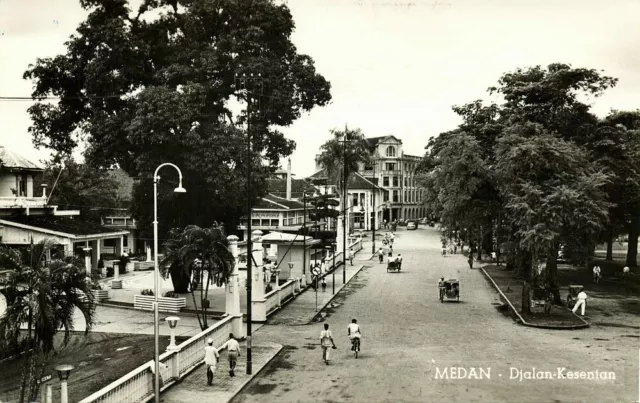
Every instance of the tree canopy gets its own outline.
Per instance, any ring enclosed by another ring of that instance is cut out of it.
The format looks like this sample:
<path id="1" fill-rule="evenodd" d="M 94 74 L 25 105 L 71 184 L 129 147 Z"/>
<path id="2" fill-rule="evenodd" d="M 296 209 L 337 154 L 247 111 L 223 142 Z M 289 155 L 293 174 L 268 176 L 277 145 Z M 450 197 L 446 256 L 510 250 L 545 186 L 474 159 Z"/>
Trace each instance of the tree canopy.
<path id="1" fill-rule="evenodd" d="M 269 0 L 146 0 L 134 11 L 127 0 L 82 0 L 81 5 L 91 13 L 66 44 L 66 54 L 40 59 L 25 72 L 24 78 L 34 81 L 33 99 L 38 100 L 29 110 L 33 123 L 30 130 L 36 146 L 46 146 L 61 152 L 70 152 L 82 141 L 88 146 L 85 155 L 87 162 L 100 167 L 119 166 L 131 176 L 142 179 L 133 204 L 151 205 L 148 181 L 158 163 L 169 161 L 183 168 L 188 194 L 181 201 L 185 208 L 178 210 L 180 217 L 168 217 L 169 224 L 182 220 L 188 223 L 209 225 L 216 219 L 232 222 L 247 195 L 242 191 L 244 172 L 248 163 L 254 163 L 256 198 L 264 188 L 265 170 L 276 166 L 280 158 L 291 153 L 296 145 L 282 135 L 278 127 L 287 126 L 313 107 L 326 105 L 331 99 L 329 83 L 316 71 L 312 57 L 298 53 L 290 38 L 295 27 L 289 8 Z M 247 134 L 237 124 L 244 124 L 251 121 L 253 155 L 248 159 L 243 144 Z M 249 112 L 238 112 L 233 102 L 250 104 Z M 44 102 L 45 96 L 61 97 L 56 103 Z M 148 221 L 142 216 L 142 227 Z"/>
<path id="2" fill-rule="evenodd" d="M 571 249 L 577 259 L 586 259 L 605 232 L 611 234 L 623 227 L 630 230 L 630 246 L 636 240 L 640 221 L 638 214 L 638 148 L 640 144 L 637 130 L 640 115 L 636 112 L 613 112 L 602 120 L 591 112 L 588 98 L 600 96 L 606 89 L 616 86 L 617 80 L 593 69 L 577 68 L 558 63 L 546 67 L 536 66 L 503 74 L 495 87 L 490 87 L 488 92 L 502 95 L 505 103 L 485 105 L 480 100 L 452 108 L 462 119 L 462 123 L 455 129 L 430 140 L 419 170 L 420 181 L 426 189 L 426 204 L 430 213 L 440 216 L 443 229 L 451 235 L 463 229 L 468 241 L 487 251 L 504 249 L 510 251 L 508 265 L 518 266 L 524 272 L 532 274 L 529 269 L 540 258 L 547 259 L 547 271 L 542 281 L 551 288 L 557 287 L 556 258 L 561 245 Z"/>

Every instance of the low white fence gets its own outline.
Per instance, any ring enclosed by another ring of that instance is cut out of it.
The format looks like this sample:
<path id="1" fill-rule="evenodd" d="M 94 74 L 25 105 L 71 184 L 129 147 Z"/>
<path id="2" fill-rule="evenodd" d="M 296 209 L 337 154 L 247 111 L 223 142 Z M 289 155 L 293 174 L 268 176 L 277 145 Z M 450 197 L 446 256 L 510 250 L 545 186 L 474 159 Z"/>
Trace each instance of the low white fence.
<path id="1" fill-rule="evenodd" d="M 234 321 L 240 321 L 240 329 L 242 325 L 242 316 L 228 316 L 214 325 L 177 346 L 177 351 L 166 352 L 160 355 L 161 392 L 165 390 L 181 379 L 203 362 L 205 342 L 209 338 L 214 339 L 214 345 L 218 348 L 226 341 L 234 326 Z M 134 403 L 151 401 L 154 397 L 154 361 L 151 360 L 132 371 L 128 374 L 82 400 L 78 403 L 107 402 L 129 402 Z"/>
<path id="2" fill-rule="evenodd" d="M 295 297 L 295 291 L 297 287 L 299 290 L 299 279 L 294 279 L 288 281 L 278 288 L 277 288 L 265 295 L 265 310 L 267 317 L 276 311 L 281 308 L 284 303 Z"/>

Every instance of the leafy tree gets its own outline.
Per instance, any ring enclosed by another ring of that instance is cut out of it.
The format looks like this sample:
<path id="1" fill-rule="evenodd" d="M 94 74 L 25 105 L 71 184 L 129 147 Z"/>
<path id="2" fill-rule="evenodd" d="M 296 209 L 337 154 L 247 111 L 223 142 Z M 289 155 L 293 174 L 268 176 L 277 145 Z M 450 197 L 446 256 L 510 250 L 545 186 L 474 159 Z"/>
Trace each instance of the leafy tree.
<path id="1" fill-rule="evenodd" d="M 48 187 L 49 204 L 57 205 L 64 209 L 75 209 L 80 210 L 83 219 L 100 222 L 102 209 L 124 207 L 128 204 L 118 193 L 118 182 L 111 176 L 107 170 L 76 162 L 71 156 L 66 157 L 57 157 L 46 163 L 44 174 L 36 181 L 35 186 L 39 186 L 40 183 L 46 183 Z"/>
<path id="2" fill-rule="evenodd" d="M 242 174 L 250 162 L 256 165 L 253 199 L 259 197 L 264 188 L 263 162 L 274 169 L 281 157 L 291 153 L 295 145 L 276 128 L 289 125 L 305 112 L 330 102 L 330 85 L 315 69 L 313 59 L 298 53 L 290 38 L 295 27 L 288 7 L 268 0 L 143 0 L 135 12 L 126 0 L 81 0 L 81 5 L 91 12 L 67 43 L 66 54 L 40 59 L 24 73 L 24 78 L 34 81 L 33 99 L 40 100 L 51 94 L 62 97 L 57 103 L 36 102 L 29 110 L 33 123 L 30 131 L 37 146 L 47 146 L 58 151 L 71 152 L 84 137 L 88 145 L 86 160 L 93 165 L 104 167 L 119 166 L 133 177 L 142 179 L 135 190 L 134 205 L 151 206 L 150 175 L 161 162 L 172 161 L 183 170 L 188 193 L 180 201 L 182 208 L 171 208 L 170 198 L 160 197 L 161 209 L 175 213 L 165 218 L 169 226 L 182 221 L 207 226 L 215 219 L 224 220 L 233 228 L 237 222 L 238 206 L 246 205 L 247 192 L 237 191 L 246 188 Z M 250 121 L 253 154 L 247 159 L 245 145 L 246 133 L 235 126 Z M 234 115 L 234 101 L 246 102 L 249 113 Z M 134 210 L 145 232 L 150 222 L 141 210 Z"/>
<path id="3" fill-rule="evenodd" d="M 187 292 L 188 287 L 194 301 L 200 326 L 203 331 L 208 328 L 207 312 L 208 306 L 208 293 L 210 285 L 221 286 L 227 283 L 235 265 L 235 258 L 228 249 L 228 244 L 223 226 L 215 223 L 209 228 L 203 228 L 193 225 L 188 226 L 182 230 L 176 229 L 170 231 L 170 238 L 163 246 L 166 255 L 160 264 L 161 275 L 165 278 L 171 276 L 174 286 L 174 290 L 179 293 Z M 201 288 L 199 309 L 196 297 L 199 286 Z"/>
<path id="4" fill-rule="evenodd" d="M 561 244 L 581 235 L 596 237 L 608 220 L 608 205 L 603 189 L 608 177 L 591 164 L 585 151 L 574 144 L 545 131 L 541 125 L 530 123 L 524 126 L 515 126 L 507 131 L 496 146 L 496 171 L 500 173 L 500 188 L 506 202 L 506 212 L 517 229 L 515 236 L 521 248 L 532 253 L 532 260 L 535 265 L 539 257 L 546 256 L 547 268 L 547 279 L 539 284 L 555 290 L 556 300 L 560 302 L 557 280 L 557 254 Z M 531 280 L 535 272 L 529 271 Z"/>
<path id="5" fill-rule="evenodd" d="M 91 282 L 86 279 L 85 269 L 75 264 L 73 259 L 54 260 L 45 266 L 45 257 L 52 245 L 47 242 L 42 242 L 21 251 L 0 246 L 0 267 L 10 270 L 8 277 L 0 280 L 0 287 L 7 301 L 7 311 L 0 318 L 0 343 L 3 347 L 20 345 L 23 338 L 24 353 L 23 357 L 24 363 L 19 402 L 31 402 L 36 400 L 39 388 L 37 382 L 43 375 L 45 365 L 54 353 L 54 343 L 56 334 L 62 329 L 65 334 L 61 344 L 66 345 L 74 325 L 74 310 L 78 308 L 85 320 L 87 333 L 93 325 L 95 307 L 91 290 Z M 21 331 L 22 324 L 26 324 L 26 333 Z"/>

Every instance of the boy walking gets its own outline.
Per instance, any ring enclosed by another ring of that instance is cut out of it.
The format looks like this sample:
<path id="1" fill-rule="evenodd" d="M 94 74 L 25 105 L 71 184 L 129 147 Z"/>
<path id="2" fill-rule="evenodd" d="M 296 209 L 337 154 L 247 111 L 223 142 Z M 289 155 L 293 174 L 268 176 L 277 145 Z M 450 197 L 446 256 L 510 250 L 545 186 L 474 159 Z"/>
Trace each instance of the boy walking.
<path id="1" fill-rule="evenodd" d="M 331 348 L 335 349 L 336 347 L 332 335 L 331 331 L 329 329 L 329 324 L 325 323 L 324 328 L 320 335 L 320 339 L 323 355 L 323 359 L 326 365 L 329 365 L 330 355 L 330 350 Z"/>

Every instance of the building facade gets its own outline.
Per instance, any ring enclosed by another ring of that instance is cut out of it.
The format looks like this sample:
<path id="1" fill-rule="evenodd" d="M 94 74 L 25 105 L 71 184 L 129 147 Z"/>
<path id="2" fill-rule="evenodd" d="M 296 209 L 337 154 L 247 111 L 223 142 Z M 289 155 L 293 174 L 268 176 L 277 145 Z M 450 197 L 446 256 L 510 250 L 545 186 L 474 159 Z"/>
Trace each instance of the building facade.
<path id="1" fill-rule="evenodd" d="M 426 210 L 422 204 L 423 190 L 418 186 L 415 173 L 422 157 L 406 154 L 403 149 L 403 142 L 395 136 L 390 135 L 381 137 L 365 138 L 371 158 L 371 164 L 361 164 L 358 173 L 371 182 L 376 184 L 386 191 L 381 194 L 383 198 L 377 202 L 382 206 L 382 220 L 386 221 L 418 219 L 426 216 Z M 316 170 L 320 172 L 322 168 L 316 163 Z"/>

